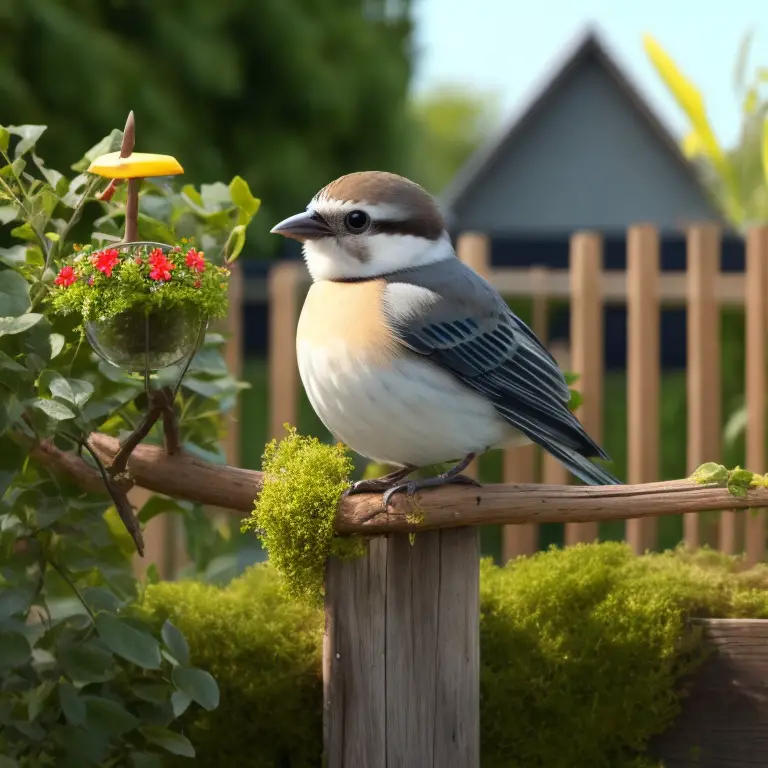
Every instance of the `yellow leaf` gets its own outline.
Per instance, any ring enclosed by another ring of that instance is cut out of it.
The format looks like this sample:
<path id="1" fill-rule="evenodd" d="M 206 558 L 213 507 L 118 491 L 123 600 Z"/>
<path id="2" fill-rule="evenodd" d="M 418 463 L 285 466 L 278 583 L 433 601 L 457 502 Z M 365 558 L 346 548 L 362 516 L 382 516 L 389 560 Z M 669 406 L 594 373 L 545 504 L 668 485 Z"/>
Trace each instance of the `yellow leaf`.
<path id="1" fill-rule="evenodd" d="M 165 155 L 146 153 L 134 153 L 124 158 L 120 156 L 120 151 L 98 156 L 89 166 L 88 172 L 108 178 L 124 179 L 176 175 L 183 173 L 183 168 L 175 158 L 169 155 Z"/>
<path id="2" fill-rule="evenodd" d="M 693 130 L 686 135 L 682 142 L 682 150 L 687 159 L 691 159 L 703 153 L 703 144 L 701 138 L 697 132 Z"/>
<path id="3" fill-rule="evenodd" d="M 758 100 L 757 91 L 755 88 L 750 88 L 745 95 L 743 106 L 743 111 L 746 115 L 750 115 L 754 113 L 756 109 Z"/>
<path id="4" fill-rule="evenodd" d="M 651 62 L 681 108 L 689 118 L 694 127 L 698 127 L 698 123 L 706 119 L 703 98 L 698 90 L 685 76 L 678 68 L 672 59 L 655 39 L 650 34 L 644 34 L 643 41 L 645 50 Z"/>

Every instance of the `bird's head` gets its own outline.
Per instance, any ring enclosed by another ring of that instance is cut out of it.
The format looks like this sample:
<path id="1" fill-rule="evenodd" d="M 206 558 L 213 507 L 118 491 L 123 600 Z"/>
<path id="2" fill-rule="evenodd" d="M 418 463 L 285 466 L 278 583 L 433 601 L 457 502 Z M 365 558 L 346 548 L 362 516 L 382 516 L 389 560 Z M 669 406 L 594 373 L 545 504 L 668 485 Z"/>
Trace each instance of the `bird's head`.
<path id="1" fill-rule="evenodd" d="M 270 231 L 302 242 L 304 257 L 313 280 L 353 280 L 378 276 L 432 263 L 455 256 L 442 216 L 432 196 L 417 184 L 401 176 L 384 172 L 360 172 L 343 176 L 327 185 L 315 195 L 306 210 L 279 223 Z"/>

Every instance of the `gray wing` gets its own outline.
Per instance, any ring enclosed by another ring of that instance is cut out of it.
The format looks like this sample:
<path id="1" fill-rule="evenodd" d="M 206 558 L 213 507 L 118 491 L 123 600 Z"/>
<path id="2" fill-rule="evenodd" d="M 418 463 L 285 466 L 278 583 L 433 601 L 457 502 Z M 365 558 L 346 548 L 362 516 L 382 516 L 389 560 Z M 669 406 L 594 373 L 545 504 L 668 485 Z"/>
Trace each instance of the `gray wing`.
<path id="1" fill-rule="evenodd" d="M 393 301 L 388 302 L 388 319 L 399 341 L 413 352 L 426 357 L 435 364 L 451 372 L 467 386 L 490 399 L 502 417 L 533 441 L 539 444 L 559 459 L 577 476 L 589 484 L 612 484 L 620 482 L 602 468 L 588 461 L 587 457 L 609 458 L 591 438 L 567 406 L 570 396 L 569 388 L 558 365 L 534 334 L 509 308 L 492 286 L 456 258 L 434 264 L 397 273 L 387 277 Z M 426 289 L 434 295 L 406 312 L 396 305 L 397 282 Z"/>

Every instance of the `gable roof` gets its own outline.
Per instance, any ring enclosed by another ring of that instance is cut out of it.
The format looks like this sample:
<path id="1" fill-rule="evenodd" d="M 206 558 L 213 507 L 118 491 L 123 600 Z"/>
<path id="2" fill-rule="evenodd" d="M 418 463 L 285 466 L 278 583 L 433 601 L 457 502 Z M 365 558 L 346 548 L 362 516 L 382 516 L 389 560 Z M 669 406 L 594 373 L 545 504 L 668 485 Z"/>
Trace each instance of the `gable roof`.
<path id="1" fill-rule="evenodd" d="M 439 198 L 440 204 L 450 220 L 454 208 L 468 196 L 501 156 L 517 139 L 520 133 L 531 124 L 558 93 L 574 70 L 590 59 L 597 62 L 626 97 L 640 121 L 648 127 L 672 165 L 677 167 L 701 193 L 703 205 L 712 210 L 712 217 L 722 222 L 722 216 L 693 164 L 684 156 L 678 143 L 651 108 L 638 87 L 618 64 L 595 27 L 589 27 L 579 35 L 545 75 L 498 135 L 474 153 Z"/>

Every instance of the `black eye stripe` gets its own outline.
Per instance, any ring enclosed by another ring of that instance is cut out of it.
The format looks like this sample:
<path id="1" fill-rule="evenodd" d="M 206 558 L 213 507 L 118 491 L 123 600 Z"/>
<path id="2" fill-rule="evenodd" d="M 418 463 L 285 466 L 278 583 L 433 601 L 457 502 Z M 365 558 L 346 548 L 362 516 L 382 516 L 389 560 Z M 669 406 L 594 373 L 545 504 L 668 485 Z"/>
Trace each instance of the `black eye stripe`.
<path id="1" fill-rule="evenodd" d="M 389 234 L 410 235 L 424 238 L 430 240 L 438 240 L 443 232 L 443 228 L 441 224 L 429 220 L 415 219 L 409 220 L 374 220 L 371 230 L 372 234 L 378 233 Z"/>

